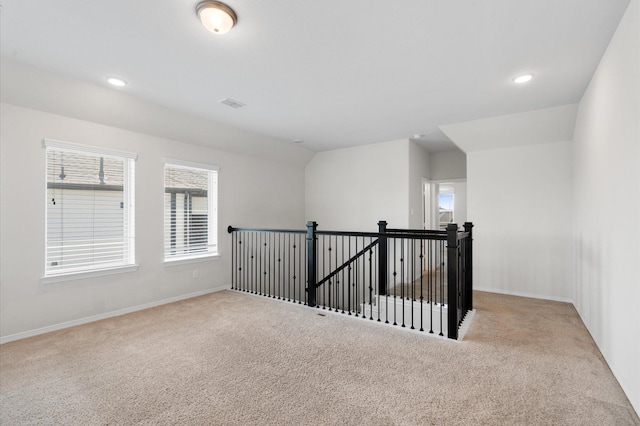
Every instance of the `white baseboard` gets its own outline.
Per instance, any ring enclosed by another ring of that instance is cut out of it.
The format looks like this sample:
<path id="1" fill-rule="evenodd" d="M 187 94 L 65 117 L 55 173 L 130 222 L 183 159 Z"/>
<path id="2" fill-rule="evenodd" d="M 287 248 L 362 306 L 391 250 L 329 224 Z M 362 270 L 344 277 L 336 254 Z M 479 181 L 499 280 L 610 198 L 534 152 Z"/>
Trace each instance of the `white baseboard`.
<path id="1" fill-rule="evenodd" d="M 163 305 L 223 290 L 230 289 L 229 285 L 222 287 L 217 287 L 181 295 L 170 298 L 121 309 L 78 319 L 36 329 L 0 337 L 0 344 L 2 344 L 35 336 L 67 328 L 80 325 L 126 314 Z"/>
<path id="2" fill-rule="evenodd" d="M 478 287 L 474 285 L 474 290 L 495 293 L 515 296 L 533 298 L 538 299 L 555 301 L 569 303 L 575 306 L 573 299 L 569 298 L 565 298 L 553 296 L 543 295 L 532 293 L 521 292 L 505 290 L 501 289 L 489 288 Z"/>
<path id="3" fill-rule="evenodd" d="M 581 311 L 574 305 L 577 313 L 582 323 L 597 347 L 609 368 L 621 387 L 627 398 L 638 415 L 640 415 L 640 395 L 634 394 L 634 388 L 630 386 L 625 377 L 619 373 L 618 369 L 609 361 L 610 355 L 602 351 L 598 342 L 593 336 L 582 315 Z"/>

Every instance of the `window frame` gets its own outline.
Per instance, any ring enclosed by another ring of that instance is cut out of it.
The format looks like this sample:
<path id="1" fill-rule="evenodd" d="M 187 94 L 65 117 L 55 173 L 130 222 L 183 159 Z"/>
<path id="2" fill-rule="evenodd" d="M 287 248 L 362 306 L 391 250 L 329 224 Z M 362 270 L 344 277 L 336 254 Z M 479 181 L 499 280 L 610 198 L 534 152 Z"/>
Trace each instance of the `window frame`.
<path id="1" fill-rule="evenodd" d="M 136 262 L 135 225 L 135 169 L 137 158 L 136 153 L 93 146 L 46 138 L 41 142 L 45 152 L 44 183 L 45 200 L 44 211 L 45 227 L 44 258 L 44 271 L 41 280 L 46 283 L 88 278 L 93 277 L 134 271 L 138 269 Z M 48 155 L 50 150 L 93 156 L 115 157 L 124 161 L 125 168 L 123 176 L 123 221 L 126 225 L 123 229 L 123 237 L 122 247 L 126 258 L 121 262 L 117 262 L 54 270 L 49 270 L 49 221 L 48 176 Z"/>
<path id="2" fill-rule="evenodd" d="M 216 165 L 176 159 L 172 158 L 165 158 L 163 161 L 163 198 L 167 192 L 165 183 L 167 166 L 176 168 L 191 169 L 208 173 L 207 198 L 208 213 L 207 216 L 207 251 L 188 254 L 182 254 L 168 255 L 166 243 L 167 236 L 166 232 L 167 214 L 169 213 L 163 200 L 163 260 L 166 265 L 174 265 L 209 260 L 220 256 L 219 243 L 218 220 L 218 191 L 219 185 L 220 167 Z M 210 244 L 213 239 L 214 243 Z"/>

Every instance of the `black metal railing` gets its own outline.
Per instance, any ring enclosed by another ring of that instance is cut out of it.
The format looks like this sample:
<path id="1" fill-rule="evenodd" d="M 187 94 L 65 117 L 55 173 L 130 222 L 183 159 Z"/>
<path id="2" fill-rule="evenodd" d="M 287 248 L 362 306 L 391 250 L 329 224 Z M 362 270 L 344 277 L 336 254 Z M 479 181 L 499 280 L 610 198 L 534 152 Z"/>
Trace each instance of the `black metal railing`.
<path id="1" fill-rule="evenodd" d="M 319 231 L 315 222 L 308 222 L 306 230 L 272 230 L 228 227 L 228 231 L 232 236 L 232 288 L 377 321 L 441 335 L 457 340 L 459 327 L 468 311 L 472 309 L 472 227 L 472 223 L 465 223 L 463 231 L 455 224 L 450 224 L 445 231 L 398 229 L 387 229 L 386 222 L 380 221 L 378 233 Z"/>
<path id="2" fill-rule="evenodd" d="M 307 251 L 305 237 L 305 231 L 237 228 L 228 227 L 228 231 L 232 236 L 232 288 L 284 300 L 307 304 L 306 294 L 307 276 Z"/>

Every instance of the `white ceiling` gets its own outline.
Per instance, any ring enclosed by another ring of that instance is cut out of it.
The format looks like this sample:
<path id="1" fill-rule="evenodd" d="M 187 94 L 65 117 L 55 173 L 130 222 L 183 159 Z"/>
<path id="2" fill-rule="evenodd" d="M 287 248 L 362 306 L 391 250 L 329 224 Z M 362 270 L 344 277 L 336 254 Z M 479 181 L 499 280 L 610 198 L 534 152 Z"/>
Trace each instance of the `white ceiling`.
<path id="1" fill-rule="evenodd" d="M 225 36 L 212 35 L 201 26 L 195 13 L 196 0 L 2 0 L 0 39 L 2 56 L 105 87 L 107 75 L 121 76 L 130 83 L 123 91 L 140 99 L 284 141 L 303 140 L 303 146 L 316 151 L 423 136 L 418 141 L 433 152 L 456 148 L 438 126 L 576 103 L 580 99 L 630 0 L 404 0 L 393 2 L 377 0 L 270 0 L 227 0 L 238 16 L 238 25 Z M 526 86 L 515 86 L 510 79 L 523 72 L 533 72 L 536 78 Z M 247 105 L 236 110 L 217 102 L 228 97 Z"/>

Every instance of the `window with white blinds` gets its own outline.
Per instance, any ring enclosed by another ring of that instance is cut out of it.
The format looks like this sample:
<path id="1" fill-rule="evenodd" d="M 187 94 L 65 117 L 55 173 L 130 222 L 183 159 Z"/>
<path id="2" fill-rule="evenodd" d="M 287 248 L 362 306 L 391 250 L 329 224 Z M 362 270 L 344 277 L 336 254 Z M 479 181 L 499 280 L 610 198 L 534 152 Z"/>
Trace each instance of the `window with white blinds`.
<path id="1" fill-rule="evenodd" d="M 218 254 L 217 233 L 217 202 L 218 168 L 213 166 L 176 160 L 166 160 L 164 170 L 164 245 L 165 261 L 188 259 L 214 255 Z"/>
<path id="2" fill-rule="evenodd" d="M 76 273 L 103 270 L 134 265 L 135 261 L 134 204 L 134 183 L 136 154 L 109 150 L 45 139 L 46 157 L 46 240 L 45 277 L 50 277 Z"/>

